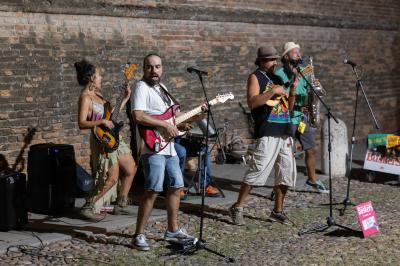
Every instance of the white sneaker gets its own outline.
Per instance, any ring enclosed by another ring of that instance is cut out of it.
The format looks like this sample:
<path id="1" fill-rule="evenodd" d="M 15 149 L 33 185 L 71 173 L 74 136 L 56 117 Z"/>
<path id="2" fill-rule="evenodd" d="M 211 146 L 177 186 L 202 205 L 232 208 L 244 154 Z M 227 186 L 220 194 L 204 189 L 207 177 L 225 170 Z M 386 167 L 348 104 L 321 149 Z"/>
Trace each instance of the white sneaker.
<path id="1" fill-rule="evenodd" d="M 164 235 L 165 240 L 168 241 L 172 241 L 189 240 L 193 240 L 196 238 L 193 236 L 189 235 L 185 229 L 181 228 L 180 227 L 177 231 L 173 232 L 171 232 L 167 230 Z"/>
<path id="2" fill-rule="evenodd" d="M 144 234 L 137 234 L 136 236 L 135 234 L 132 240 L 132 247 L 139 250 L 143 251 L 147 251 L 151 248 L 150 247 Z"/>

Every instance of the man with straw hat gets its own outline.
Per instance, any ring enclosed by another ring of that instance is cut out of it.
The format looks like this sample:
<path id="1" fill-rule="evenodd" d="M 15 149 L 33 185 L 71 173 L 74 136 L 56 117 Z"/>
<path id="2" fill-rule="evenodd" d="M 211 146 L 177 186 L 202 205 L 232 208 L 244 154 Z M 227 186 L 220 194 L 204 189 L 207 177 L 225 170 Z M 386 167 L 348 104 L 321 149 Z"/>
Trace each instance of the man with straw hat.
<path id="1" fill-rule="evenodd" d="M 320 193 L 329 193 L 325 186 L 321 181 L 317 179 L 315 168 L 316 168 L 315 130 L 311 127 L 306 115 L 307 109 L 309 89 L 306 81 L 301 77 L 295 90 L 295 102 L 293 110 L 290 112 L 292 127 L 292 133 L 302 146 L 302 148 L 305 152 L 305 160 L 307 171 L 308 179 L 305 184 L 314 190 Z M 283 47 L 283 52 L 281 60 L 284 65 L 275 72 L 284 82 L 288 82 L 297 72 L 298 65 L 302 62 L 300 50 L 300 45 L 293 42 L 286 42 Z"/>

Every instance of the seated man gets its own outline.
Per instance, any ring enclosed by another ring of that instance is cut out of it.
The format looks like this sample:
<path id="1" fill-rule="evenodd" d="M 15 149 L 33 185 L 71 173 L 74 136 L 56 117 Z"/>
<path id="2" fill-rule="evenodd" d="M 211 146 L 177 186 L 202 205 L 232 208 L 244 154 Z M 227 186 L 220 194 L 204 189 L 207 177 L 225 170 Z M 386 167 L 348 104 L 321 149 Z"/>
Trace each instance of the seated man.
<path id="1" fill-rule="evenodd" d="M 180 167 L 183 175 L 184 169 L 187 154 L 198 156 L 199 151 L 205 153 L 205 147 L 201 147 L 201 145 L 192 145 L 188 139 L 184 138 L 175 138 L 175 147 L 177 155 L 179 160 Z M 212 180 L 211 179 L 211 156 L 209 151 L 206 156 L 205 167 L 206 181 L 205 179 L 206 193 L 206 197 L 219 197 L 220 195 L 219 191 L 215 187 L 210 184 Z M 204 168 L 203 164 L 198 166 L 199 172 L 201 168 L 201 175 L 203 178 L 204 172 Z M 189 181 L 184 177 L 185 188 L 191 185 Z M 187 192 L 187 189 L 185 193 L 181 193 L 181 196 L 185 196 Z M 203 186 L 203 180 L 201 180 L 201 189 Z"/>

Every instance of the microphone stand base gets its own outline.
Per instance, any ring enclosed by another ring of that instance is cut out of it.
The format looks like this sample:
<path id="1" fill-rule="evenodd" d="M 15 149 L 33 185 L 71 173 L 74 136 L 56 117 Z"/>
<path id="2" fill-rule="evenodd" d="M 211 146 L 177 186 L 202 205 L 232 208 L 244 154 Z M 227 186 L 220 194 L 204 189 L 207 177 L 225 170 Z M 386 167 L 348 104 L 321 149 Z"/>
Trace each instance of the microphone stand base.
<path id="1" fill-rule="evenodd" d="M 362 235 L 362 232 L 343 225 L 337 224 L 334 218 L 332 217 L 327 217 L 327 221 L 326 224 L 317 224 L 305 229 L 300 230 L 298 233 L 299 236 L 303 236 L 302 235 L 326 231 L 328 229 L 333 226 L 337 226 L 338 227 L 349 231 L 352 232 L 357 235 Z"/>
<path id="2" fill-rule="evenodd" d="M 355 206 L 355 203 L 352 202 L 350 198 L 346 197 L 343 201 L 342 204 L 344 205 L 342 209 L 339 210 L 339 215 L 342 216 L 344 215 L 346 210 L 348 206 Z"/>
<path id="3" fill-rule="evenodd" d="M 209 252 L 219 256 L 223 258 L 226 262 L 233 263 L 235 262 L 235 258 L 229 257 L 219 252 L 208 247 L 204 240 L 199 239 L 195 238 L 195 239 L 186 240 L 179 242 L 171 242 L 177 246 L 177 250 L 176 251 L 177 253 L 188 254 L 192 255 L 194 253 L 200 250 L 205 250 Z"/>

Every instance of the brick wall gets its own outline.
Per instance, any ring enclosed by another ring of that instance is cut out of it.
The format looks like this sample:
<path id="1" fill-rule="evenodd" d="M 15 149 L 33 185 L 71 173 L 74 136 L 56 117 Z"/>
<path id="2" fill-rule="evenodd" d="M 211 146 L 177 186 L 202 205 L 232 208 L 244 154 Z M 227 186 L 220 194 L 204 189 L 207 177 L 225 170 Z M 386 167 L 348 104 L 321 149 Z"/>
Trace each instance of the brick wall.
<path id="1" fill-rule="evenodd" d="M 121 80 L 119 67 L 128 60 L 141 66 L 143 56 L 150 52 L 157 52 L 164 57 L 164 82 L 184 105 L 185 110 L 201 103 L 202 94 L 198 80 L 184 70 L 189 66 L 198 66 L 203 69 L 212 71 L 213 75 L 206 83 L 210 98 L 220 92 L 232 91 L 236 96 L 235 100 L 213 108 L 217 125 L 222 126 L 224 119 L 229 119 L 231 129 L 236 129 L 245 137 L 249 137 L 246 118 L 239 107 L 238 102 L 245 104 L 245 88 L 247 75 L 254 69 L 254 60 L 257 47 L 266 43 L 271 43 L 280 49 L 284 42 L 293 40 L 301 44 L 304 55 L 314 57 L 316 72 L 328 93 L 326 99 L 333 112 L 351 128 L 355 97 L 354 79 L 350 67 L 341 63 L 346 56 L 364 66 L 364 85 L 383 132 L 393 132 L 400 129 L 400 75 L 397 70 L 400 66 L 400 36 L 399 31 L 400 5 L 399 1 L 309 1 L 264 1 L 260 0 L 190 1 L 177 0 L 163 1 L 35 1 L 18 0 L 0 2 L 0 152 L 12 166 L 24 145 L 23 140 L 28 128 L 37 128 L 32 144 L 44 142 L 67 143 L 74 145 L 78 162 L 88 167 L 89 148 L 88 143 L 89 132 L 79 130 L 77 123 L 77 102 L 81 88 L 77 85 L 73 63 L 84 56 L 103 68 L 103 91 L 107 97 L 114 100 L 112 86 Z M 369 133 L 375 132 L 365 101 L 360 97 L 357 138 L 362 140 Z M 124 136 L 129 143 L 129 127 L 124 127 Z"/>

